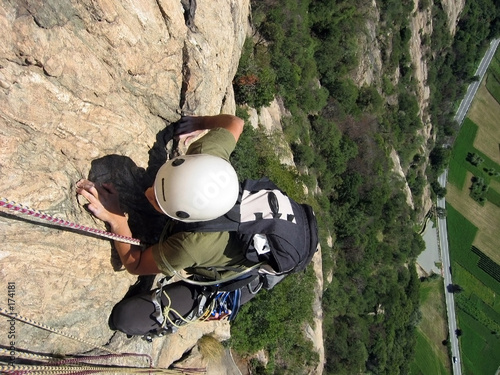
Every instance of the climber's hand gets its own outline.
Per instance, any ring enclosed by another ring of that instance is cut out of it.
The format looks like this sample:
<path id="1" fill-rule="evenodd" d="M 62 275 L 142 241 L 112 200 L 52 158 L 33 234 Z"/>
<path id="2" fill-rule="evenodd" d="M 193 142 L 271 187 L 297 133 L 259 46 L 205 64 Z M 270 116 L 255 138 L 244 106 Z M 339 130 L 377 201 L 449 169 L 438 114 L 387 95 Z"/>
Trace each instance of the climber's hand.
<path id="1" fill-rule="evenodd" d="M 174 133 L 177 138 L 182 141 L 186 144 L 191 140 L 200 134 L 206 128 L 204 124 L 204 116 L 183 116 L 175 125 Z"/>
<path id="2" fill-rule="evenodd" d="M 126 217 L 124 211 L 121 209 L 119 201 L 119 194 L 112 183 L 95 184 L 87 179 L 82 179 L 76 183 L 76 192 L 86 198 L 89 203 L 88 208 L 97 218 L 108 223 L 113 227 L 119 225 Z"/>

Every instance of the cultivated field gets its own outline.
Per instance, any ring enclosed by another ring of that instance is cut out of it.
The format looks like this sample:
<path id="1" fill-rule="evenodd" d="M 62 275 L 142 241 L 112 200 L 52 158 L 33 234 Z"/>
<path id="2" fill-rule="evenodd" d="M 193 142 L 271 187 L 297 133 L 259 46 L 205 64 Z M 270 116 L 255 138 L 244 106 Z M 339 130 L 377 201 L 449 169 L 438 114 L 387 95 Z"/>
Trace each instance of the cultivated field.
<path id="1" fill-rule="evenodd" d="M 433 353 L 431 348 L 433 343 L 432 343 L 423 335 L 421 330 L 417 329 L 416 335 L 417 339 L 415 350 L 415 358 L 410 368 L 410 375 L 425 375 L 429 374 L 438 375 L 451 375 L 451 369 L 445 367 L 444 363 L 450 362 L 450 358 L 446 358 L 446 362 L 442 362 L 438 356 Z"/>
<path id="2" fill-rule="evenodd" d="M 478 91 L 453 147 L 452 158 L 450 162 L 446 196 L 448 231 L 454 284 L 460 285 L 463 291 L 455 295 L 455 302 L 457 307 L 458 325 L 464 334 L 460 338 L 462 369 L 466 374 L 494 374 L 499 367 L 500 335 L 500 177 L 496 175 L 500 170 L 500 81 L 500 61 L 497 57 L 494 68 L 497 75 L 496 80 L 492 75 L 486 86 L 483 81 Z M 489 189 L 483 196 L 487 200 L 481 204 L 470 198 L 470 189 L 473 177 L 482 178 Z M 482 161 L 475 165 L 467 161 L 468 155 L 479 156 Z M 495 97 L 491 95 L 488 89 L 495 93 Z"/>
<path id="3" fill-rule="evenodd" d="M 415 361 L 412 363 L 411 372 L 412 375 L 428 374 L 443 375 L 451 374 L 451 365 L 447 347 L 441 343 L 448 335 L 444 297 L 443 283 L 441 278 L 435 279 L 429 279 L 421 284 L 420 288 L 422 320 L 419 325 L 417 331 L 417 341 Z"/>
<path id="4" fill-rule="evenodd" d="M 500 348 L 498 344 L 499 340 L 491 334 L 490 330 L 479 322 L 472 316 L 466 314 L 460 314 L 460 326 L 467 338 L 463 338 L 461 347 L 463 352 L 462 358 L 462 364 L 463 374 L 484 375 L 491 375 L 495 374 L 498 368 L 498 354 Z"/>
<path id="5" fill-rule="evenodd" d="M 488 201 L 482 206 L 471 198 L 469 194 L 469 190 L 470 182 L 473 176 L 471 172 L 467 172 L 466 177 L 466 181 L 464 189 L 460 190 L 455 186 L 451 184 L 447 185 L 447 191 L 446 200 L 468 220 L 479 229 L 472 245 L 478 248 L 498 264 L 500 264 L 500 252 L 499 248 L 500 236 L 500 208 Z"/>
<path id="6" fill-rule="evenodd" d="M 468 117 L 477 124 L 480 124 L 479 129 L 473 144 L 473 147 L 481 151 L 493 161 L 500 165 L 500 105 L 485 87 L 485 79 L 483 82 L 475 97 L 471 107 L 468 113 Z"/>

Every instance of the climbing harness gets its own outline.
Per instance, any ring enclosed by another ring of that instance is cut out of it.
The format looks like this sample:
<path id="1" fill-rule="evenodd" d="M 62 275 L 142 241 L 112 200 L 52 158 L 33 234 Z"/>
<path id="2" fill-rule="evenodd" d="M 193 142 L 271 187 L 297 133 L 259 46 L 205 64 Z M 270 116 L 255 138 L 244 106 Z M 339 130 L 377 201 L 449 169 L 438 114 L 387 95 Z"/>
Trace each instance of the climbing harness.
<path id="1" fill-rule="evenodd" d="M 151 302 L 153 303 L 155 310 L 152 314 L 152 316 L 158 323 L 161 326 L 153 332 L 149 332 L 142 336 L 142 339 L 148 342 L 152 342 L 153 337 L 161 337 L 167 334 L 175 332 L 182 326 L 192 324 L 201 321 L 206 321 L 215 307 L 215 301 L 213 298 L 210 302 L 208 298 L 204 293 L 200 294 L 197 308 L 194 309 L 185 317 L 176 310 L 171 307 L 171 297 L 162 289 L 166 284 L 165 279 L 158 282 L 159 288 L 152 291 L 151 298 Z M 166 297 L 167 302 L 163 308 L 161 300 L 162 294 Z M 175 318 L 170 317 L 171 313 Z"/>
<path id="2" fill-rule="evenodd" d="M 16 212 L 47 221 L 55 225 L 62 227 L 81 231 L 105 238 L 134 245 L 141 245 L 141 240 L 124 236 L 94 228 L 82 225 L 49 215 L 40 211 L 32 209 L 26 206 L 16 203 L 5 198 L 0 198 L 0 206 Z"/>
<path id="3" fill-rule="evenodd" d="M 141 338 L 151 343 L 154 337 L 161 337 L 166 334 L 176 332 L 180 327 L 198 322 L 226 319 L 230 321 L 234 320 L 239 311 L 241 304 L 241 292 L 240 288 L 228 291 L 216 291 L 212 288 L 205 288 L 198 296 L 198 302 L 195 308 L 188 314 L 184 316 L 171 307 L 172 303 L 170 297 L 163 288 L 168 284 L 166 278 L 158 281 L 158 288 L 152 291 L 151 300 L 155 308 L 152 316 L 161 327 L 144 335 Z M 162 293 L 167 301 L 162 308 Z"/>

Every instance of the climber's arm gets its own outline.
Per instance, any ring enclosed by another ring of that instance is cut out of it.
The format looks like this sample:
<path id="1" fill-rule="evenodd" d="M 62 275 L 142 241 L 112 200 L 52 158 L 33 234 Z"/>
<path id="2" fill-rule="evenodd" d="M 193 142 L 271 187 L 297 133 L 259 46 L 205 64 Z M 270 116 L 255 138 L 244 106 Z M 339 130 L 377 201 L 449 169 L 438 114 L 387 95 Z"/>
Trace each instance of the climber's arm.
<path id="1" fill-rule="evenodd" d="M 221 115 L 209 116 L 183 116 L 177 123 L 175 129 L 175 133 L 180 139 L 186 142 L 204 130 L 218 128 L 223 128 L 231 132 L 237 142 L 243 130 L 244 122 L 241 118 L 232 115 L 220 114 Z"/>
<path id="2" fill-rule="evenodd" d="M 87 180 L 81 180 L 76 184 L 76 188 L 77 193 L 85 197 L 89 202 L 88 209 L 98 218 L 108 223 L 110 227 L 110 232 L 127 237 L 133 237 L 128 224 L 128 220 L 119 203 L 119 197 L 118 193 L 112 184 L 107 184 L 97 185 Z M 153 259 L 151 247 L 143 251 L 139 246 L 118 241 L 114 241 L 115 247 L 119 255 L 123 265 L 131 274 L 141 275 L 161 273 Z"/>

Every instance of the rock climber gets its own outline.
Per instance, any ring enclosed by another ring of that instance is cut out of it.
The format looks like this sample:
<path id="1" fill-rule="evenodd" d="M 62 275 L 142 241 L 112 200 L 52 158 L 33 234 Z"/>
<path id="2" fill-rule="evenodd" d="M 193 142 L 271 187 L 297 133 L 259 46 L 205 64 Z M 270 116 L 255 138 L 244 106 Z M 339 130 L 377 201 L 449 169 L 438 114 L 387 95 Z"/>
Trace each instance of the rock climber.
<path id="1" fill-rule="evenodd" d="M 247 180 L 241 185 L 229 159 L 243 130 L 243 119 L 230 115 L 185 116 L 175 126 L 175 134 L 181 142 L 187 142 L 206 130 L 210 130 L 189 145 L 186 154 L 167 161 L 158 171 L 153 185 L 144 193 L 155 209 L 173 219 L 166 225 L 159 243 L 144 249 L 135 245 L 115 241 L 115 247 L 125 268 L 134 275 L 148 275 L 163 274 L 170 278 L 182 270 L 198 278 L 216 280 L 217 286 L 211 289 L 204 284 L 192 284 L 193 279 L 186 279 L 127 296 L 114 307 L 109 320 L 110 327 L 130 335 L 142 335 L 163 334 L 184 323 L 207 313 L 234 318 L 240 305 L 250 300 L 261 287 L 270 289 L 290 273 L 305 269 L 317 249 L 317 227 L 313 209 L 306 204 L 297 204 L 268 179 Z M 132 235 L 125 212 L 121 209 L 118 192 L 111 183 L 99 185 L 87 180 L 80 180 L 76 185 L 77 193 L 89 200 L 88 209 L 98 218 L 107 223 L 113 233 L 128 237 Z M 218 270 L 223 274 L 232 274 L 236 277 L 229 285 L 226 278 L 216 274 Z"/>
<path id="2" fill-rule="evenodd" d="M 187 222 L 211 220 L 225 214 L 235 203 L 240 189 L 236 173 L 228 161 L 243 130 L 243 120 L 235 116 L 222 114 L 214 116 L 184 116 L 175 126 L 175 134 L 181 142 L 187 143 L 202 132 L 208 129 L 207 133 L 189 146 L 185 156 L 166 163 L 159 169 L 153 186 L 146 190 L 145 195 L 156 210 L 174 219 Z M 116 241 L 114 245 L 123 265 L 129 273 L 136 275 L 152 275 L 162 273 L 168 276 L 173 276 L 172 268 L 178 271 L 217 266 L 230 267 L 248 267 L 253 264 L 245 258 L 241 250 L 241 246 L 235 236 L 229 232 L 196 233 L 180 232 L 167 237 L 162 242 L 144 249 L 139 246 Z M 123 236 L 132 237 L 127 220 L 127 216 L 120 206 L 119 194 L 112 183 L 95 184 L 89 180 L 83 179 L 76 183 L 76 191 L 88 201 L 88 208 L 93 215 L 108 224 L 111 232 Z M 152 315 L 156 310 L 149 291 L 122 301 L 115 308 L 110 319 L 110 326 L 131 335 L 143 335 L 158 328 L 159 323 Z M 168 296 L 162 294 L 162 305 L 172 303 L 172 310 L 178 311 L 182 315 L 187 313 L 195 307 L 201 289 L 182 282 L 168 285 Z M 249 294 L 244 302 L 253 296 Z"/>

